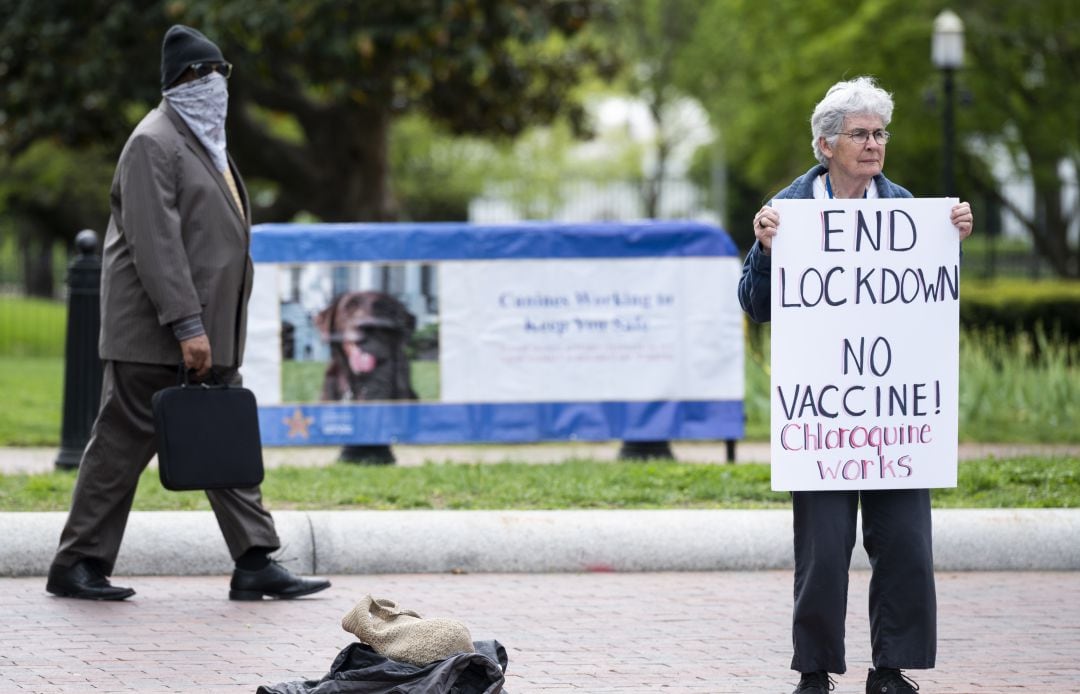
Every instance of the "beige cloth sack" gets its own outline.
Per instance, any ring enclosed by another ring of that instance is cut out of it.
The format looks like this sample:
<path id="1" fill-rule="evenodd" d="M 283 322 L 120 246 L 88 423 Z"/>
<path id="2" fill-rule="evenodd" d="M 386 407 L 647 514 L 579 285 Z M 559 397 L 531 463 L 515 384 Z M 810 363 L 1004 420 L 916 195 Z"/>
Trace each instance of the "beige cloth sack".
<path id="1" fill-rule="evenodd" d="M 400 608 L 392 601 L 367 595 L 342 619 L 342 629 L 352 633 L 378 653 L 388 658 L 418 666 L 445 659 L 456 654 L 474 652 L 471 634 L 461 622 L 443 618 L 423 619 L 416 612 Z"/>

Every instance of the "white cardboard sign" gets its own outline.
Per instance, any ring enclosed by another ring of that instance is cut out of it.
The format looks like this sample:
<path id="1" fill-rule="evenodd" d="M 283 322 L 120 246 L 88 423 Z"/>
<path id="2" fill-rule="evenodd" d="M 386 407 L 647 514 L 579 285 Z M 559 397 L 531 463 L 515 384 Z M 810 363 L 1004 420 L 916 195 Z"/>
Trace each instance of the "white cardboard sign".
<path id="1" fill-rule="evenodd" d="M 771 285 L 771 445 L 773 490 L 844 490 L 949 487 L 956 486 L 957 459 L 959 312 L 959 237 L 949 218 L 955 199 L 907 199 L 833 200 L 774 200 L 781 223 L 773 243 Z"/>

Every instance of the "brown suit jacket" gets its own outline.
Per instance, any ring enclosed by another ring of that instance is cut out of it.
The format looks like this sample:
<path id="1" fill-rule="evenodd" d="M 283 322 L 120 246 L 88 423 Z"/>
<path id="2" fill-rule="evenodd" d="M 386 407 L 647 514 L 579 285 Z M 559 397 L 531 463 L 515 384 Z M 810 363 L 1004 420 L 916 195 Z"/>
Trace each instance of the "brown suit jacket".
<path id="1" fill-rule="evenodd" d="M 246 327 L 246 305 L 251 292 L 253 268 L 250 258 L 250 209 L 246 189 L 231 159 L 230 165 L 245 208 L 239 210 L 222 173 L 216 170 L 203 146 L 175 111 L 165 101 L 145 116 L 130 136 L 118 162 L 111 189 L 111 215 L 105 239 L 102 270 L 100 355 L 102 359 L 157 364 L 179 364 L 183 354 L 169 324 L 190 315 L 201 314 L 215 366 L 238 367 L 242 360 Z"/>

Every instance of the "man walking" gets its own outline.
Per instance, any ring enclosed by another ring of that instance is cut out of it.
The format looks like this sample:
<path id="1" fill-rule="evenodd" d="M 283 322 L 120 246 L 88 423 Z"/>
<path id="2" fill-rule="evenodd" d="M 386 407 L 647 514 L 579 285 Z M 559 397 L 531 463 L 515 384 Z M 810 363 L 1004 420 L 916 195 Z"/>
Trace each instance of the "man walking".
<path id="1" fill-rule="evenodd" d="M 178 362 L 204 378 L 213 366 L 224 382 L 239 384 L 253 267 L 249 256 L 250 208 L 245 187 L 226 149 L 227 81 L 233 69 L 217 46 L 197 30 L 180 25 L 169 28 L 163 40 L 161 70 L 162 102 L 138 124 L 120 155 L 111 190 L 111 216 L 105 240 L 102 274 L 100 355 L 105 364 L 100 410 L 81 462 L 70 510 L 47 581 L 47 591 L 62 597 L 120 601 L 134 595 L 134 590 L 109 583 L 139 478 L 156 451 L 151 399 L 155 392 L 176 383 Z M 281 546 L 270 513 L 263 507 L 259 488 L 206 491 L 236 568 L 231 579 L 230 599 L 294 598 L 320 591 L 330 586 L 327 580 L 298 578 L 268 556 Z"/>

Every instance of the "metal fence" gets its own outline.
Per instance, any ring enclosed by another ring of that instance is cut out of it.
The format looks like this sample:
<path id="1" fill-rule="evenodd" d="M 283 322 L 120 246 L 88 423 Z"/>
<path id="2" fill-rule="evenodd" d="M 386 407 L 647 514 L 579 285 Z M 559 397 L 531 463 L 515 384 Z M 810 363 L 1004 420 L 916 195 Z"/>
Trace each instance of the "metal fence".
<path id="1" fill-rule="evenodd" d="M 68 244 L 72 249 L 65 248 L 65 244 L 56 244 L 49 252 L 49 257 L 33 259 L 30 263 L 17 248 L 13 239 L 7 238 L 0 245 L 0 356 L 16 356 L 45 357 L 62 356 L 66 325 L 66 294 L 65 275 L 68 261 L 73 256 L 73 244 Z M 28 295 L 26 271 L 29 265 L 40 267 L 51 262 L 52 270 L 51 290 L 41 297 Z"/>
<path id="2" fill-rule="evenodd" d="M 569 179 L 544 185 L 526 181 L 492 184 L 469 204 L 469 221 L 488 224 L 540 219 L 561 222 L 631 221 L 648 217 L 645 202 L 645 185 L 642 181 Z M 657 183 L 658 196 L 656 217 L 666 219 L 691 219 L 714 222 L 719 219 L 712 196 L 686 179 L 668 179 Z"/>

